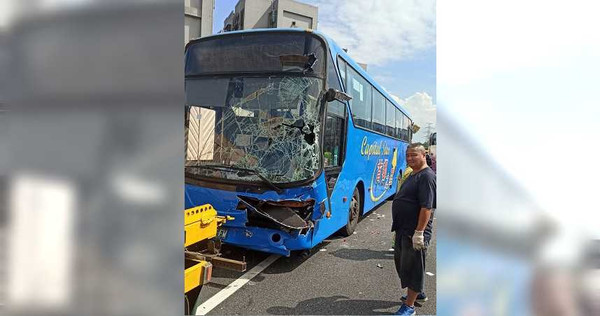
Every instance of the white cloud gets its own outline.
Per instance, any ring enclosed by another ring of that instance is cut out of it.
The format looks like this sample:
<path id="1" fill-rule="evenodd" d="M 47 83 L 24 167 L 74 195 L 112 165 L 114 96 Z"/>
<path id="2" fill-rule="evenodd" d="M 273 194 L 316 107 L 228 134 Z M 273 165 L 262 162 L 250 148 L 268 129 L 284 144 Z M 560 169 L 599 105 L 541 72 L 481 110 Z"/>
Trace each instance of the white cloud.
<path id="1" fill-rule="evenodd" d="M 424 92 L 418 92 L 404 100 L 403 100 L 393 94 L 392 97 L 406 108 L 413 119 L 414 123 L 422 128 L 417 133 L 413 135 L 413 142 L 423 142 L 427 141 L 428 132 L 427 127 L 430 123 L 432 128 L 431 132 L 435 132 L 436 122 L 436 107 L 433 103 L 432 97 Z"/>
<path id="2" fill-rule="evenodd" d="M 373 74 L 372 74 L 375 80 L 381 85 L 392 85 L 396 82 L 396 78 L 395 77 L 391 75 Z M 382 88 L 388 92 L 389 92 L 386 88 L 382 86 Z"/>
<path id="3" fill-rule="evenodd" d="M 310 1 L 319 7 L 319 14 L 318 29 L 330 36 L 341 46 L 348 49 L 350 54 L 355 60 L 372 65 L 381 65 L 389 61 L 400 60 L 432 47 L 435 46 L 435 34 L 436 30 L 435 15 L 435 0 L 375 0 L 371 1 L 355 0 L 318 0 Z"/>
<path id="4" fill-rule="evenodd" d="M 594 51 L 596 55 L 600 48 L 600 32 L 590 24 L 597 20 L 598 8 L 594 1 L 563 1 L 531 0 L 527 1 L 513 0 L 491 1 L 465 0 L 439 1 L 438 11 L 445 12 L 436 20 L 439 26 L 438 39 L 438 85 L 459 85 L 502 73 L 525 69 L 560 65 L 557 60 L 574 56 L 585 56 Z M 465 13 L 467 10 L 476 14 Z"/>
<path id="5" fill-rule="evenodd" d="M 569 223 L 581 228 L 600 231 L 600 218 L 596 209 L 585 204 L 578 209 L 577 216 L 573 216 L 574 197 L 595 197 L 599 173 L 597 168 L 586 168 L 600 153 L 596 138 L 600 131 L 597 119 L 600 114 L 596 98 L 600 60 L 599 3 L 592 1 L 546 1 L 540 0 L 522 1 L 512 0 L 496 1 L 456 0 L 439 2 L 439 24 L 437 62 L 437 102 L 482 145 L 485 150 L 548 210 L 554 213 L 562 224 Z M 577 152 L 584 163 L 584 171 L 571 173 L 570 152 Z"/>

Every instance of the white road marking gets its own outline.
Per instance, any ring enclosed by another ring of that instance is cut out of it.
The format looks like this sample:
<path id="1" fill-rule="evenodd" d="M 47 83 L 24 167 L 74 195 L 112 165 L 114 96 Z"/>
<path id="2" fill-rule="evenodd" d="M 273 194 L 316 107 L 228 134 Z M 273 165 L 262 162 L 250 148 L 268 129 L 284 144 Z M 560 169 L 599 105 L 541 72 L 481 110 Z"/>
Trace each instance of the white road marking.
<path id="1" fill-rule="evenodd" d="M 196 308 L 195 315 L 205 315 L 242 287 L 244 285 L 260 273 L 280 257 L 280 255 L 273 254 L 261 262 L 249 271 L 223 289 Z"/>

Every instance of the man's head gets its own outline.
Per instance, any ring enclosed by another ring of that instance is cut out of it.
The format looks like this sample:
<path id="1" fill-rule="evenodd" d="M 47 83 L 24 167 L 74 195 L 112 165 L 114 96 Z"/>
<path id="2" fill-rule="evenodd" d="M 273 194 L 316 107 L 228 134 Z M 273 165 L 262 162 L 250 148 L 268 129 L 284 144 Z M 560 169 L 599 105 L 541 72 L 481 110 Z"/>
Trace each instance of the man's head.
<path id="1" fill-rule="evenodd" d="M 406 160 L 408 165 L 414 170 L 418 170 L 422 168 L 426 163 L 426 152 L 424 146 L 420 143 L 413 143 L 408 146 L 406 153 Z"/>

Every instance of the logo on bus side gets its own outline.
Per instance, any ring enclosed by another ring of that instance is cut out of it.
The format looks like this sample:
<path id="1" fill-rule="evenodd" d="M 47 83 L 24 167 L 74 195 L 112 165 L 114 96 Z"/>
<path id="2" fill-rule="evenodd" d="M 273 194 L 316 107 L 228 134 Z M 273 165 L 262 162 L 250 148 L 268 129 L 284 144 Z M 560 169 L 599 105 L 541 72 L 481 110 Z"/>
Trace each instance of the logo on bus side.
<path id="1" fill-rule="evenodd" d="M 371 156 L 379 156 L 376 163 L 372 176 L 370 187 L 370 196 L 372 201 L 376 202 L 380 200 L 383 196 L 392 186 L 397 163 L 397 148 L 394 148 L 391 158 L 391 166 L 388 159 L 391 157 L 382 157 L 390 154 L 390 149 L 385 140 L 368 144 L 367 135 L 363 139 L 361 147 L 361 155 L 370 159 Z"/>
<path id="2" fill-rule="evenodd" d="M 390 151 L 390 150 L 385 140 L 382 140 L 379 144 L 376 142 L 371 143 L 369 146 L 367 137 L 366 135 L 363 139 L 361 146 L 361 155 L 366 156 L 368 160 L 371 156 L 374 156 L 389 155 Z"/>

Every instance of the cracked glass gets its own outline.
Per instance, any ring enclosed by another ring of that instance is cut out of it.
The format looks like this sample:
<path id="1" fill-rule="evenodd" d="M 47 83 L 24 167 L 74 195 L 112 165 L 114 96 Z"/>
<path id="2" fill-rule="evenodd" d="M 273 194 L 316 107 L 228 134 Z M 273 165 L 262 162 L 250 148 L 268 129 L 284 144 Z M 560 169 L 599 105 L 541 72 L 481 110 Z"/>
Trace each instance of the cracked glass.
<path id="1" fill-rule="evenodd" d="M 274 183 L 287 183 L 309 179 L 315 176 L 320 168 L 320 120 L 323 80 L 315 77 L 291 76 L 246 77 L 236 76 L 228 78 L 196 78 L 186 80 L 186 91 L 189 91 L 186 121 L 186 173 L 217 178 L 258 182 L 263 181 L 262 177 Z M 237 169 L 226 169 L 231 166 Z"/>
<path id="2" fill-rule="evenodd" d="M 200 39 L 189 44 L 186 50 L 185 80 L 186 98 L 186 175 L 198 176 L 261 183 L 279 191 L 277 183 L 290 183 L 314 178 L 321 168 L 321 119 L 323 102 L 326 54 L 323 42 L 312 33 L 272 31 L 228 34 Z"/>

